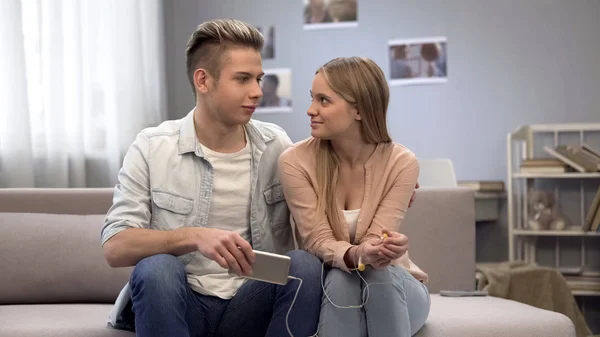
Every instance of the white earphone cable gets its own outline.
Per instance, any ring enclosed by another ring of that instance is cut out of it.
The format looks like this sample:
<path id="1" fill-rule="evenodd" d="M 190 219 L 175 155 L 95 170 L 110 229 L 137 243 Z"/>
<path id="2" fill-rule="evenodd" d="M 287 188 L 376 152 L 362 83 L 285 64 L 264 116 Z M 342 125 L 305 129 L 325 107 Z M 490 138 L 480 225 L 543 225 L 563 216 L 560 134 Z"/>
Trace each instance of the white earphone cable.
<path id="1" fill-rule="evenodd" d="M 363 290 L 361 298 L 363 298 L 363 302 L 359 305 L 343 306 L 338 305 L 333 302 L 325 290 L 324 281 L 324 270 L 325 264 L 323 261 L 322 265 L 321 276 L 321 286 L 323 290 L 323 293 L 327 299 L 334 307 L 342 309 L 359 309 L 363 307 L 367 303 L 369 296 L 369 287 L 372 285 L 385 285 L 391 283 L 372 283 L 370 284 L 366 281 L 358 270 L 355 270 L 358 275 L 366 286 Z M 290 337 L 294 337 L 289 326 L 288 319 L 297 297 L 303 282 L 304 281 L 300 278 L 292 276 L 288 276 L 288 279 L 298 280 L 299 284 L 289 309 L 286 315 L 286 326 Z M 318 337 L 318 328 L 314 335 L 308 336 L 309 337 Z"/>

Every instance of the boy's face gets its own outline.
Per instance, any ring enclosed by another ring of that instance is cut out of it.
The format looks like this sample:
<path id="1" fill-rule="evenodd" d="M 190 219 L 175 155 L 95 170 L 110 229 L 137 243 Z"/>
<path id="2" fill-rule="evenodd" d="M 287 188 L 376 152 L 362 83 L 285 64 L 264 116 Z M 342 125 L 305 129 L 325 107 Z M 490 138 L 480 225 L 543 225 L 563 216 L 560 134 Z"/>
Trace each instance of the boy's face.
<path id="1" fill-rule="evenodd" d="M 218 82 L 215 83 L 214 78 L 210 79 L 207 84 L 206 100 L 209 107 L 209 111 L 214 118 L 227 125 L 239 125 L 247 123 L 251 118 L 260 99 L 263 95 L 260 85 L 260 81 L 264 74 L 262 70 L 262 61 L 260 52 L 249 48 L 235 47 L 231 47 L 224 55 L 222 61 L 221 71 Z"/>

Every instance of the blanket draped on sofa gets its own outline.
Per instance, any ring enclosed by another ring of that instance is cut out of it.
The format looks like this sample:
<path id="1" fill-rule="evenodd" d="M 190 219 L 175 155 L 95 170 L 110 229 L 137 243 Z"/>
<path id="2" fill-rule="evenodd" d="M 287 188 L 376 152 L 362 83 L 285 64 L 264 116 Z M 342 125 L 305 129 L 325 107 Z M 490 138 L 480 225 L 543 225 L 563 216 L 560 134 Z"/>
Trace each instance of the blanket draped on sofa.
<path id="1" fill-rule="evenodd" d="M 584 337 L 592 334 L 562 274 L 556 269 L 526 263 L 522 261 L 509 261 L 500 263 L 478 263 L 476 267 L 477 289 L 488 291 L 489 295 L 516 301 L 539 308 L 564 314 L 574 323 L 578 337 Z"/>

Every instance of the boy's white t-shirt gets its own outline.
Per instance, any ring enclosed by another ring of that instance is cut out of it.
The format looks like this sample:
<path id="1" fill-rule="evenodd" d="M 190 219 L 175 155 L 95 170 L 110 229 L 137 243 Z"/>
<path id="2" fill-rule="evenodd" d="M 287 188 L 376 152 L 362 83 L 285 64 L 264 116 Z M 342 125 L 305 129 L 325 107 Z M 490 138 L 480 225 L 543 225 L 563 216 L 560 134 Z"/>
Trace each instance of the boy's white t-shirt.
<path id="1" fill-rule="evenodd" d="M 251 176 L 251 148 L 247 137 L 246 147 L 235 153 L 219 153 L 202 146 L 202 150 L 206 159 L 210 162 L 213 168 L 213 188 L 207 224 L 207 228 L 215 228 L 235 232 L 249 242 L 251 238 L 250 225 Z M 188 274 L 188 284 L 195 291 L 201 294 L 215 296 L 226 299 L 233 297 L 239 288 L 247 279 L 229 275 L 228 270 L 221 267 L 215 262 L 198 253 L 195 259 L 185 267 Z"/>

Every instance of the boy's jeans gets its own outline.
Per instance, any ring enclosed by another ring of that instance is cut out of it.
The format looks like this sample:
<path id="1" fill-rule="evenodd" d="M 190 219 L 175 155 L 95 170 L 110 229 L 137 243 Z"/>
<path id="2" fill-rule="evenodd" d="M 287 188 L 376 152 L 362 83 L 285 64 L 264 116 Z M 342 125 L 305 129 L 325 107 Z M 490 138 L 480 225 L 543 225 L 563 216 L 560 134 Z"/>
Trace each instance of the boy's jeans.
<path id="1" fill-rule="evenodd" d="M 286 316 L 300 282 L 291 278 L 285 286 L 252 280 L 248 280 L 231 300 L 198 294 L 189 288 L 183 264 L 175 256 L 164 254 L 144 258 L 136 266 L 131 277 L 132 299 L 135 318 L 136 335 L 141 337 L 156 336 L 199 337 L 210 336 L 263 336 L 284 337 L 289 335 L 286 323 Z M 301 278 L 303 282 L 288 319 L 289 327 L 294 336 L 311 336 L 317 331 L 322 294 L 321 279 L 321 263 L 319 259 L 305 251 L 297 250 L 285 254 L 291 257 L 290 275 Z"/>

